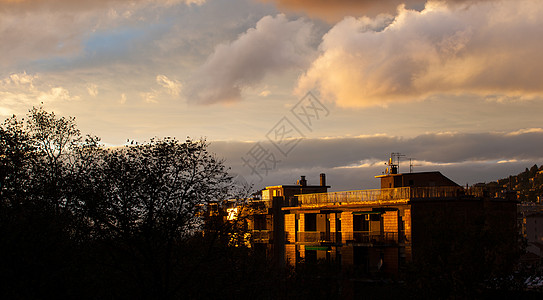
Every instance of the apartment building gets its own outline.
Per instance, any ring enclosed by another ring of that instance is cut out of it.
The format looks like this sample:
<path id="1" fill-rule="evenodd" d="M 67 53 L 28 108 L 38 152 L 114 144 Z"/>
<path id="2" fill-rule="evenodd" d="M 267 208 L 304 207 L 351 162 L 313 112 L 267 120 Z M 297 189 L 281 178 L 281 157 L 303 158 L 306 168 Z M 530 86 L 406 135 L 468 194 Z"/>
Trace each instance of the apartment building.
<path id="1" fill-rule="evenodd" d="M 446 262 L 475 265 L 484 263 L 507 264 L 517 245 L 516 212 L 517 201 L 513 198 L 492 198 L 462 187 L 438 172 L 425 172 L 398 174 L 393 172 L 375 177 L 381 181 L 381 189 L 334 192 L 327 192 L 326 177 L 322 173 L 320 185 L 308 185 L 304 176 L 294 185 L 269 186 L 261 191 L 262 199 L 250 201 L 248 205 L 254 208 L 247 218 L 253 246 L 277 261 L 293 265 L 323 262 L 337 265 L 341 269 L 365 276 L 380 274 L 395 277 L 410 263 L 425 264 L 436 264 Z"/>

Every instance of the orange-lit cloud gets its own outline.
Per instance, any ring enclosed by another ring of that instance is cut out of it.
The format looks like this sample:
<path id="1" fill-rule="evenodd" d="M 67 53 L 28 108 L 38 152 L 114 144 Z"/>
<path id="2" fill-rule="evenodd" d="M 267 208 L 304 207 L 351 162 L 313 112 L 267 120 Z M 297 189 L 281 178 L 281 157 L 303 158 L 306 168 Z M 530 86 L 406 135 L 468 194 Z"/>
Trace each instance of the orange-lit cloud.
<path id="1" fill-rule="evenodd" d="M 451 7 L 435 2 L 428 3 L 424 10 L 418 11 L 400 8 L 396 17 L 356 18 L 347 18 L 335 25 L 324 37 L 320 46 L 321 54 L 299 80 L 297 89 L 300 94 L 316 87 L 325 98 L 334 100 L 339 105 L 345 107 L 359 107 L 388 104 L 392 102 L 422 100 L 429 96 L 443 94 L 473 94 L 494 99 L 531 99 L 543 96 L 543 86 L 540 79 L 543 75 L 543 60 L 541 56 L 543 47 L 543 9 L 543 4 L 538 1 L 498 1 Z"/>
<path id="2" fill-rule="evenodd" d="M 394 14 L 400 5 L 404 5 L 409 8 L 422 9 L 427 0 L 337 0 L 333 1 L 325 0 L 262 0 L 266 2 L 275 2 L 279 8 L 285 11 L 291 11 L 304 13 L 311 17 L 319 18 L 331 22 L 336 22 L 342 19 L 346 16 L 375 16 L 379 14 Z M 473 3 L 492 0 L 446 0 L 441 1 L 451 4 Z"/>
<path id="3" fill-rule="evenodd" d="M 318 0 L 264 0 L 268 2 L 275 2 L 280 9 L 287 11 L 301 12 L 306 14 L 311 17 L 320 18 L 330 22 L 335 22 L 340 20 L 346 16 L 374 16 L 383 13 L 394 13 L 399 5 L 404 4 L 411 5 L 420 5 L 426 1 L 416 0 L 382 0 L 378 1 L 370 0 L 342 0 L 338 1 Z"/>

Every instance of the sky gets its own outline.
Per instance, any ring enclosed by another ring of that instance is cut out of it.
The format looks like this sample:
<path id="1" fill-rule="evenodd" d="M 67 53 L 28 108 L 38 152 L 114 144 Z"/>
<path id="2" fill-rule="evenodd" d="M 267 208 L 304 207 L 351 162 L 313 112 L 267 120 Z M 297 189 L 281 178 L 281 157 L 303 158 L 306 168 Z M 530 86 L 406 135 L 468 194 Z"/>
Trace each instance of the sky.
<path id="1" fill-rule="evenodd" d="M 257 189 L 268 185 L 293 184 L 304 174 L 311 184 L 318 184 L 319 173 L 327 173 L 327 182 L 334 191 L 379 188 L 379 182 L 373 176 L 382 174 L 391 152 L 404 153 L 400 171 L 439 171 L 461 185 L 498 180 L 543 162 L 543 2 L 538 0 L 460 0 L 438 1 L 404 0 L 131 0 L 0 0 L 0 118 L 5 119 L 14 114 L 22 117 L 34 106 L 40 106 L 59 115 L 75 117 L 82 132 L 100 137 L 105 146 L 119 146 L 133 140 L 144 142 L 156 137 L 207 139 L 211 150 L 229 166 L 237 181 L 251 183 Z"/>

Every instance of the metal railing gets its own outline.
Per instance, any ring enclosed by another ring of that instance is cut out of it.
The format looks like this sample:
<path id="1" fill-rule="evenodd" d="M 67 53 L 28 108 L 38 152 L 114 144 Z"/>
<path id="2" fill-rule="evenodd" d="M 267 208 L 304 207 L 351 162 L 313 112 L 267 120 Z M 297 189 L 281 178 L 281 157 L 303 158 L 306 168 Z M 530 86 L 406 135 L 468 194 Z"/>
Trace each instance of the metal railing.
<path id="1" fill-rule="evenodd" d="M 298 232 L 297 235 L 297 242 L 315 243 L 319 242 L 332 243 L 341 242 L 341 232 L 326 232 L 312 231 L 309 231 L 305 232 Z"/>
<path id="2" fill-rule="evenodd" d="M 398 239 L 399 235 L 398 232 L 386 232 L 380 233 L 359 231 L 349 232 L 321 232 L 316 231 L 312 232 L 297 232 L 297 242 L 308 243 L 340 243 L 343 241 L 350 243 L 392 244 L 396 244 L 400 241 Z"/>
<path id="3" fill-rule="evenodd" d="M 346 232 L 342 233 L 344 240 L 348 242 L 361 243 L 369 243 L 376 244 L 374 243 L 387 244 L 398 244 L 398 232 L 385 232 L 379 233 L 359 231 L 355 231 L 353 232 Z"/>
<path id="4" fill-rule="evenodd" d="M 361 190 L 323 193 L 305 194 L 297 195 L 299 203 L 303 205 L 325 204 L 369 202 L 385 202 L 403 200 L 407 200 L 415 198 L 431 198 L 456 197 L 465 194 L 463 187 L 402 187 L 398 188 Z"/>
<path id="5" fill-rule="evenodd" d="M 267 243 L 272 238 L 273 232 L 274 231 L 262 230 L 253 230 L 252 232 L 252 236 L 253 242 L 260 243 Z"/>
<path id="6" fill-rule="evenodd" d="M 272 206 L 272 201 L 270 200 L 249 200 L 247 204 L 253 208 L 265 208 L 265 209 L 273 207 Z"/>

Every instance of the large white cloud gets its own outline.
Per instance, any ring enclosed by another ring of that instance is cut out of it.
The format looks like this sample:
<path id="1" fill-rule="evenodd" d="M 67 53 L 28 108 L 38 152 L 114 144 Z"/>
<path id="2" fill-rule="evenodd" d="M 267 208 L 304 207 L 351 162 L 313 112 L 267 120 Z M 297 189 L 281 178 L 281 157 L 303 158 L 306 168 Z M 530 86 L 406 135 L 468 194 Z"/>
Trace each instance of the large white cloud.
<path id="1" fill-rule="evenodd" d="M 278 74 L 289 69 L 299 69 L 307 67 L 313 56 L 314 50 L 311 46 L 312 38 L 312 24 L 301 19 L 290 21 L 283 15 L 263 17 L 257 24 L 255 28 L 250 29 L 236 40 L 230 43 L 217 46 L 214 52 L 200 68 L 195 73 L 191 82 L 189 82 L 186 95 L 189 101 L 208 104 L 212 103 L 237 101 L 241 99 L 241 93 L 244 88 L 253 87 L 259 83 L 267 74 Z"/>
<path id="2" fill-rule="evenodd" d="M 539 1 L 498 1 L 449 6 L 439 2 L 429 2 L 423 11 L 410 10 L 400 7 L 396 17 L 356 18 L 349 17 L 338 23 L 324 36 L 320 48 L 322 52 L 298 82 L 299 93 L 316 87 L 326 98 L 335 100 L 338 105 L 345 107 L 360 107 L 385 104 L 397 101 L 421 100 L 431 95 L 448 94 L 474 94 L 494 98 L 529 99 L 542 96 L 543 60 L 541 54 L 543 48 L 543 12 L 543 3 Z"/>

